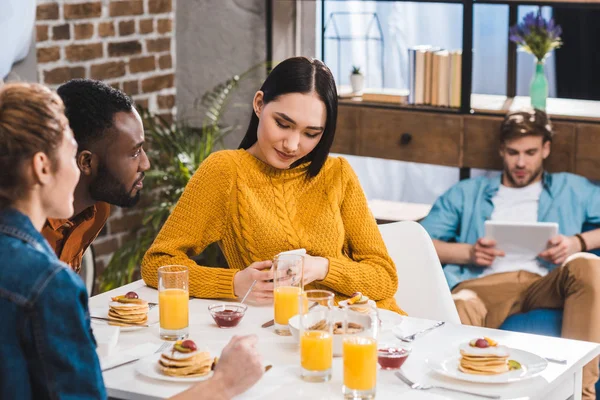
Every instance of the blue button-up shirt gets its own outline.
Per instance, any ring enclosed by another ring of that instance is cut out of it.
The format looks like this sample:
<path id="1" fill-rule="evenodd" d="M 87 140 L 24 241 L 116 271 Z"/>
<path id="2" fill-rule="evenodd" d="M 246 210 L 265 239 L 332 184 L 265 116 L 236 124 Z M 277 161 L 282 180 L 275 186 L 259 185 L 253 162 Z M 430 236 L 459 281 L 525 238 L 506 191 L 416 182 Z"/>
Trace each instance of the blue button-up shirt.
<path id="1" fill-rule="evenodd" d="M 98 358 L 95 351 L 95 343 L 90 327 L 87 292 L 81 279 L 65 264 L 60 262 L 44 238 L 34 227 L 28 217 L 13 209 L 0 210 L 0 399 L 17 399 L 21 400 L 36 399 L 106 399 L 106 394 Z"/>
<path id="2" fill-rule="evenodd" d="M 452 187 L 435 202 L 429 214 L 421 223 L 433 239 L 449 242 L 475 244 L 477 240 L 485 235 L 484 226 L 485 221 L 490 219 L 494 207 L 491 199 L 496 195 L 501 183 L 501 176 L 492 178 L 480 177 L 462 181 Z M 559 233 L 570 237 L 600 223 L 600 187 L 583 177 L 567 173 L 543 174 L 543 187 L 538 206 L 538 222 L 556 222 L 559 226 Z M 465 280 L 476 278 L 483 272 L 483 268 L 472 265 L 460 265 L 446 264 L 444 270 L 450 289 Z M 550 270 L 557 266 L 544 262 L 541 264 Z"/>

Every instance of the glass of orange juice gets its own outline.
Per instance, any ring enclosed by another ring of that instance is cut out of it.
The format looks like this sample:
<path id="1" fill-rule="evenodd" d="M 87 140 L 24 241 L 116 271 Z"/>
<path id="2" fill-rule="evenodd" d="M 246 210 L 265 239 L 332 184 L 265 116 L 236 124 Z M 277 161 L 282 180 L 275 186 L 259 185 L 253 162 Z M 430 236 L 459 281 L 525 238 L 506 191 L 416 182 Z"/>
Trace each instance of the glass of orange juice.
<path id="1" fill-rule="evenodd" d="M 344 318 L 343 327 L 344 331 L 342 352 L 343 356 L 343 372 L 344 378 L 343 393 L 345 399 L 374 399 L 376 394 L 377 362 L 378 357 L 377 336 L 379 323 L 376 309 L 368 307 L 348 306 L 344 308 Z"/>
<path id="2" fill-rule="evenodd" d="M 299 296 L 303 290 L 303 256 L 291 254 L 281 254 L 274 258 L 272 266 L 274 286 L 274 310 L 275 332 L 280 335 L 286 336 L 290 336 L 291 334 L 288 324 L 289 319 L 298 313 L 299 309 Z"/>
<path id="3" fill-rule="evenodd" d="M 303 380 L 311 382 L 324 382 L 330 380 L 332 375 L 331 371 L 333 354 L 333 327 L 334 323 L 333 318 L 334 296 L 332 292 L 324 290 L 308 290 L 299 296 L 299 311 L 300 349 L 302 373 L 301 376 Z"/>
<path id="4" fill-rule="evenodd" d="M 188 337 L 189 317 L 189 271 L 186 266 L 174 265 L 159 267 L 158 272 L 159 309 L 160 331 L 160 337 L 164 340 L 178 340 Z"/>

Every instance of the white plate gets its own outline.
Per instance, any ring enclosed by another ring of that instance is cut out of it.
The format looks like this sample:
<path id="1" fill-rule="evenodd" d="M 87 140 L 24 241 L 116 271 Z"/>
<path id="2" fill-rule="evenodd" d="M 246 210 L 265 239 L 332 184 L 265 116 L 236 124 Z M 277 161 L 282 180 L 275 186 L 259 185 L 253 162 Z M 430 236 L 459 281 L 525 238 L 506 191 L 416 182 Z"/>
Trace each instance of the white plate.
<path id="1" fill-rule="evenodd" d="M 140 360 L 136 363 L 136 372 L 147 377 L 154 379 L 173 382 L 180 382 L 189 383 L 203 381 L 209 379 L 213 375 L 212 371 L 208 374 L 204 376 L 196 377 L 176 377 L 164 375 L 158 368 L 158 361 L 162 354 L 154 354 L 154 355 L 144 358 Z"/>
<path id="2" fill-rule="evenodd" d="M 108 311 L 109 309 L 107 305 L 106 307 L 96 307 L 90 309 L 90 316 L 104 318 L 108 318 Z M 157 324 L 159 321 L 158 307 L 154 306 L 148 313 L 148 320 L 145 324 L 151 326 Z M 122 332 L 137 331 L 146 328 L 142 326 L 120 326 L 120 331 Z M 108 321 L 100 320 L 91 318 L 91 322 L 95 324 L 99 324 L 108 325 L 109 323 Z"/>
<path id="3" fill-rule="evenodd" d="M 521 350 L 509 348 L 510 354 L 509 359 L 517 361 L 522 365 L 522 369 L 508 372 L 496 375 L 474 375 L 461 372 L 458 368 L 460 356 L 457 349 L 456 354 L 437 357 L 432 357 L 425 360 L 427 366 L 434 371 L 438 373 L 455 379 L 472 382 L 481 383 L 507 383 L 521 381 L 535 377 L 545 370 L 548 364 L 546 360 L 539 356 L 529 352 Z"/>

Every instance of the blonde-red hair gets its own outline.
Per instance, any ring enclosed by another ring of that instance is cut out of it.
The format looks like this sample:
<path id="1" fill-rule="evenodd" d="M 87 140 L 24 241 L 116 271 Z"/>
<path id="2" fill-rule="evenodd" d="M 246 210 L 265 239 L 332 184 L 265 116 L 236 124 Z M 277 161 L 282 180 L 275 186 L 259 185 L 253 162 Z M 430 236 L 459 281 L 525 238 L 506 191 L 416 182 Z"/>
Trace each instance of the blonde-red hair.
<path id="1" fill-rule="evenodd" d="M 64 130 L 69 129 L 67 120 L 64 114 L 64 105 L 59 96 L 43 85 L 32 83 L 13 83 L 0 86 L 0 209 L 8 206 L 23 196 L 27 189 L 23 173 L 23 165 L 37 153 L 44 152 L 52 162 L 54 169 L 57 165 L 57 149 L 63 140 Z"/>

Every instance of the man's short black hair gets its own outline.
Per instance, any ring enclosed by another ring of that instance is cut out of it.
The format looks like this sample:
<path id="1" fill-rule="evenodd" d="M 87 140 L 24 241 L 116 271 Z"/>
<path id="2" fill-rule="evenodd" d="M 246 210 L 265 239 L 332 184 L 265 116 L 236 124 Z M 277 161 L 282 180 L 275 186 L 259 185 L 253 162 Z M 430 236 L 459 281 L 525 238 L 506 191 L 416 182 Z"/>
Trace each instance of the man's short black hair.
<path id="1" fill-rule="evenodd" d="M 133 108 L 133 102 L 126 94 L 100 81 L 85 79 L 74 79 L 60 86 L 57 91 L 65 106 L 65 113 L 79 147 L 79 151 L 88 149 L 92 144 L 103 137 L 113 127 L 115 114 L 119 112 L 130 112 Z"/>

